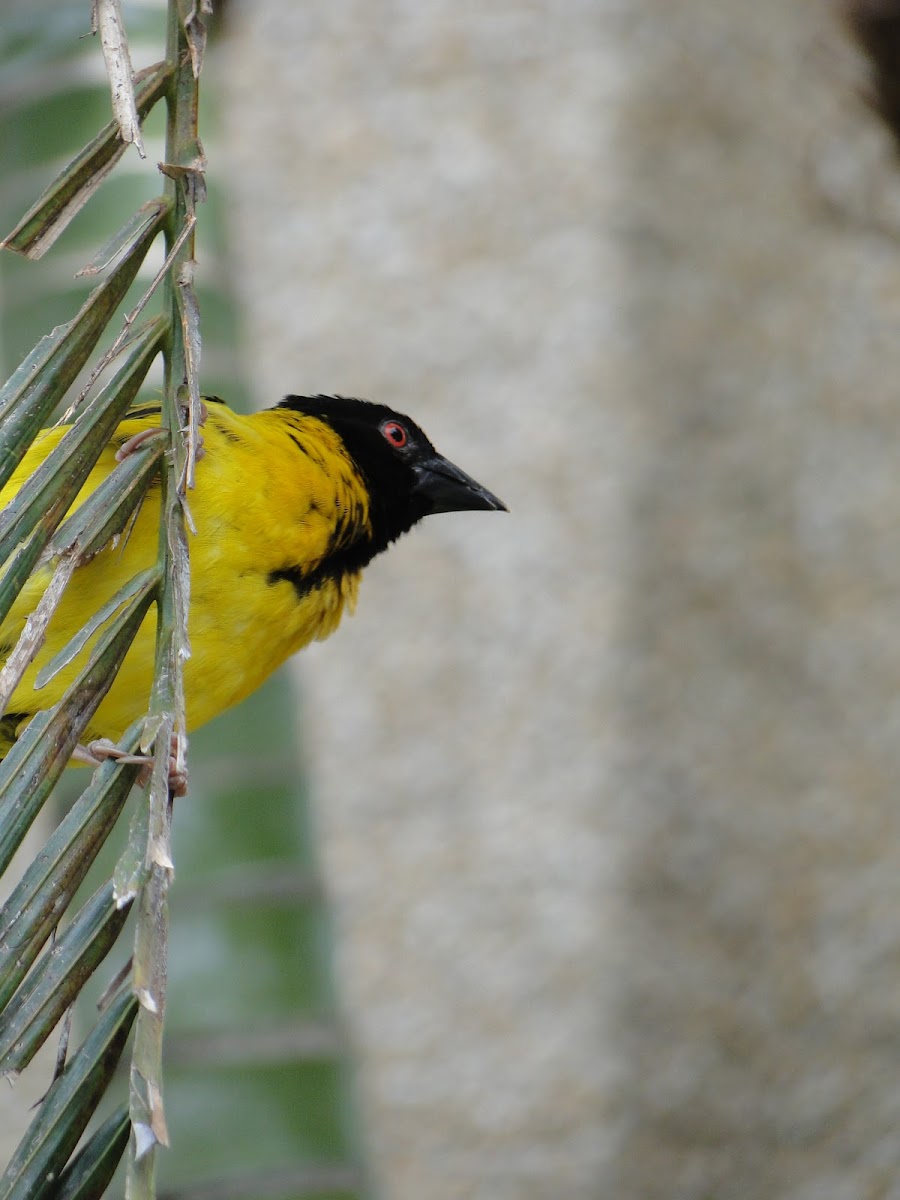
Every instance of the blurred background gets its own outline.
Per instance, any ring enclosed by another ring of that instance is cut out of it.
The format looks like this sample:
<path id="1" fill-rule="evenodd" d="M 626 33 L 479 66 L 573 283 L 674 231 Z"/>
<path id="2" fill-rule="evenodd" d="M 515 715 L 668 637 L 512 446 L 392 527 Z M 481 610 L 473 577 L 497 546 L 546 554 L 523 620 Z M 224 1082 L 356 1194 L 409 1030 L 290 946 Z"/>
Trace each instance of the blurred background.
<path id="1" fill-rule="evenodd" d="M 368 569 L 357 615 L 296 663 L 300 702 L 277 701 L 305 755 L 316 853 L 329 901 L 344 1060 L 354 1065 L 353 1135 L 383 1200 L 897 1200 L 900 1196 L 900 584 L 897 380 L 900 375 L 900 176 L 890 132 L 864 99 L 871 82 L 835 5 L 729 0 L 508 0 L 493 5 L 400 0 L 230 0 L 204 79 L 211 178 L 218 192 L 223 240 L 200 255 L 200 275 L 227 276 L 238 300 L 240 360 L 212 359 L 215 387 L 230 397 L 229 371 L 243 371 L 253 403 L 266 406 L 288 392 L 341 392 L 387 402 L 417 418 L 441 450 L 506 500 L 510 515 L 460 514 L 430 520 Z M 240 802 L 216 810 L 214 796 L 176 814 L 189 835 L 193 810 L 239 819 Z M 194 927 L 172 976 L 206 945 Z M 889 16 L 894 4 L 872 0 L 842 8 Z M 192 878 L 176 842 L 180 887 Z"/>

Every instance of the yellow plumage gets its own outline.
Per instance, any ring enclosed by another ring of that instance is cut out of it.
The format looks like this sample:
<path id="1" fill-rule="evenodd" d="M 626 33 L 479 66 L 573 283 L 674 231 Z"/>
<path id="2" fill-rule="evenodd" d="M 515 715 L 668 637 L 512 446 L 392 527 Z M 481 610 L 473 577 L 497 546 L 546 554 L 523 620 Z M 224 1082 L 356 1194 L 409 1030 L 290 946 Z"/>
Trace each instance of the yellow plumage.
<path id="1" fill-rule="evenodd" d="M 293 398 L 282 406 L 249 416 L 236 414 L 220 402 L 211 402 L 202 432 L 204 448 L 189 501 L 197 533 L 190 537 L 191 592 L 188 628 L 192 652 L 184 676 L 188 729 L 195 728 L 253 692 L 283 661 L 313 639 L 327 637 L 356 599 L 362 565 L 427 512 L 454 507 L 502 507 L 500 503 L 441 458 L 409 418 L 361 401 L 330 401 L 341 420 L 331 417 L 327 398 Z M 15 690 L 1 726 L 0 756 L 34 713 L 56 703 L 84 663 L 86 650 L 39 691 L 33 686 L 38 671 L 124 583 L 156 561 L 159 530 L 159 487 L 151 488 L 128 535 L 79 568 L 49 625 L 45 645 Z M 156 615 L 151 607 L 117 677 L 81 740 L 119 737 L 127 726 L 145 712 L 153 674 Z M 471 502 L 436 502 L 423 510 L 418 498 L 407 514 L 386 516 L 384 490 L 399 514 L 400 493 L 421 491 L 419 460 L 447 465 L 472 491 Z M 8 655 L 53 573 L 48 566 L 31 579 L 0 628 L 0 658 Z M 77 497 L 77 508 L 115 466 L 115 451 L 132 435 L 159 425 L 158 411 L 122 423 Z M 66 432 L 57 427 L 42 433 L 0 495 L 0 507 L 6 504 Z M 398 447 L 392 430 L 400 422 L 410 445 Z"/>

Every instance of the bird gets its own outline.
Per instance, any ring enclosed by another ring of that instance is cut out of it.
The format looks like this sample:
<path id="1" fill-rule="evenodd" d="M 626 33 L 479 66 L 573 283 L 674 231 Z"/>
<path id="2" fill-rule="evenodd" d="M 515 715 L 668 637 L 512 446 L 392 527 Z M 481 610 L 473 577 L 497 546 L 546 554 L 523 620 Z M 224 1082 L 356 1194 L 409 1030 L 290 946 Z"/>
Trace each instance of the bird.
<path id="1" fill-rule="evenodd" d="M 345 612 L 354 610 L 363 568 L 426 516 L 442 512 L 507 509 L 503 502 L 437 451 L 422 429 L 409 417 L 383 404 L 349 397 L 288 395 L 276 406 L 251 414 L 239 414 L 216 396 L 204 396 L 203 448 L 189 501 L 195 532 L 188 540 L 191 577 L 188 631 L 191 653 L 184 665 L 186 731 L 191 732 L 254 692 L 276 668 L 311 641 L 331 636 Z M 159 480 L 150 490 L 125 537 L 79 566 L 48 626 L 44 645 L 17 685 L 0 721 L 0 758 L 4 757 L 34 715 L 56 703 L 80 671 L 91 645 L 41 687 L 35 687 L 39 671 L 127 581 L 156 562 L 159 533 Z M 90 747 L 114 747 L 126 728 L 145 713 L 152 685 L 156 631 L 155 608 L 150 608 L 116 677 L 82 736 L 81 761 L 98 762 Z M 76 509 L 113 470 L 119 457 L 161 423 L 160 405 L 151 402 L 128 412 L 110 439 L 71 507 Z M 0 627 L 0 662 L 8 656 L 50 580 L 51 563 L 33 574 Z M 1 509 L 66 434 L 66 425 L 42 431 L 0 494 Z"/>

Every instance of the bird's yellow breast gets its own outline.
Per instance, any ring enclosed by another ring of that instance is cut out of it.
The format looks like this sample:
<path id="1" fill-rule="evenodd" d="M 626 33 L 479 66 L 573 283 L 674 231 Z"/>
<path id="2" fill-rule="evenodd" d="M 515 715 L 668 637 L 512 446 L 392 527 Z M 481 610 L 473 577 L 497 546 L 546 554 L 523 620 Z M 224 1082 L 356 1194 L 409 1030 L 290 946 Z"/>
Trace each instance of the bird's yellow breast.
<path id="1" fill-rule="evenodd" d="M 368 493 L 336 434 L 320 420 L 277 409 L 245 417 L 213 403 L 203 430 L 204 450 L 188 500 L 197 533 L 189 538 L 191 589 L 188 627 L 192 655 L 185 665 L 185 692 L 188 727 L 194 729 L 252 692 L 277 666 L 311 640 L 328 636 L 335 629 L 346 606 L 355 604 L 360 575 L 322 570 L 336 550 L 368 529 Z M 39 691 L 33 687 L 37 672 L 129 578 L 155 561 L 158 541 L 159 487 L 150 491 L 124 544 L 108 547 L 78 570 L 50 624 L 45 647 L 19 684 L 6 711 L 27 718 L 56 702 L 84 663 L 83 654 Z M 155 609 L 150 610 L 117 678 L 84 736 L 116 738 L 146 710 L 152 678 L 155 643 Z M 49 569 L 30 581 L 0 629 L 0 654 L 7 655 L 50 578 Z M 151 417 L 122 423 L 76 500 L 76 508 L 115 466 L 115 449 L 128 437 L 156 423 Z M 0 496 L 0 505 L 6 504 L 65 432 L 56 428 L 41 436 Z"/>

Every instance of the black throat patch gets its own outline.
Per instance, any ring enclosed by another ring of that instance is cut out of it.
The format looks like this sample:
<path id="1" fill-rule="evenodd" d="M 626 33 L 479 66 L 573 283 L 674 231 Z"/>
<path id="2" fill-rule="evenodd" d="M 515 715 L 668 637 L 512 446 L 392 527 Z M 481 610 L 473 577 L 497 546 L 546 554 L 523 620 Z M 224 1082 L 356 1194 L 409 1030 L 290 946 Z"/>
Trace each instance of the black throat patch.
<path id="1" fill-rule="evenodd" d="M 329 583 L 338 583 L 347 576 L 358 574 L 370 562 L 376 551 L 370 538 L 364 538 L 354 543 L 341 546 L 326 554 L 317 566 L 311 568 L 307 565 L 290 565 L 270 571 L 266 581 L 271 585 L 284 581 L 292 585 L 299 601 L 317 589 Z"/>

